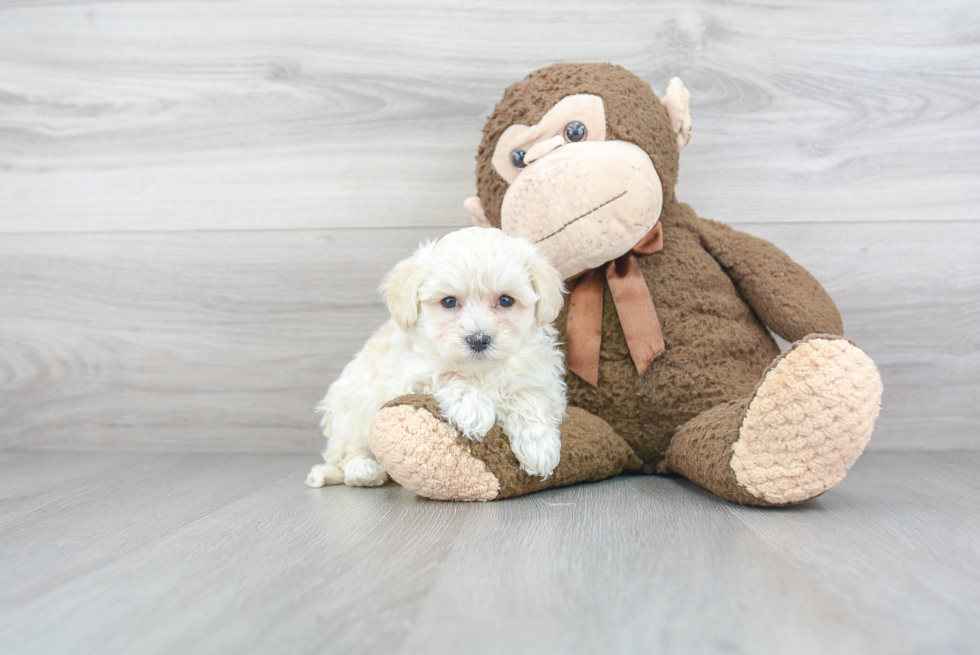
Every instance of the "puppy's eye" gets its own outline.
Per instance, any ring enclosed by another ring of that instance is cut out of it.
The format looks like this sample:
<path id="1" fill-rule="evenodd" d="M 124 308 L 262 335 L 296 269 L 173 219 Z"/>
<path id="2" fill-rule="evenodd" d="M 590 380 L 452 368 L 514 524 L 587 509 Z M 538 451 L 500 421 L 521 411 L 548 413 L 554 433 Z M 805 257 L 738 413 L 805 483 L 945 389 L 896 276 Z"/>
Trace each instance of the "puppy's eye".
<path id="1" fill-rule="evenodd" d="M 447 297 L 441 300 L 442 306 L 449 309 L 454 308 L 458 305 L 457 299 L 453 297 Z"/>
<path id="2" fill-rule="evenodd" d="M 524 150 L 517 150 L 511 153 L 511 159 L 512 163 L 516 168 L 521 169 L 525 167 L 526 165 L 524 161 L 525 154 L 526 154 Z"/>
<path id="3" fill-rule="evenodd" d="M 500 306 L 506 308 L 510 307 L 514 304 L 514 300 L 511 296 L 504 295 L 499 298 L 499 302 Z"/>
<path id="4" fill-rule="evenodd" d="M 566 126 L 564 132 L 564 137 L 567 142 L 579 142 L 585 140 L 587 135 L 586 127 L 580 121 L 573 121 Z"/>

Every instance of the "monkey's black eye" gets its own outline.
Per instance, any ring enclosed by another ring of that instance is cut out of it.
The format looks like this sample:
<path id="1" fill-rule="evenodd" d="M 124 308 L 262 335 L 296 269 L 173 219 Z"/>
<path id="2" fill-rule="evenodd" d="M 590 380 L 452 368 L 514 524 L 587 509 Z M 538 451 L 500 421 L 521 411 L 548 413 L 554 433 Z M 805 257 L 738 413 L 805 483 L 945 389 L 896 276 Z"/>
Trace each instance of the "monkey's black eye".
<path id="1" fill-rule="evenodd" d="M 448 309 L 455 308 L 458 304 L 457 300 L 453 297 L 447 297 L 441 300 L 442 306 Z"/>
<path id="2" fill-rule="evenodd" d="M 524 161 L 525 154 L 526 154 L 524 150 L 517 150 L 511 153 L 511 160 L 513 165 L 517 168 L 521 169 L 525 167 L 526 165 Z"/>
<path id="3" fill-rule="evenodd" d="M 506 308 L 510 307 L 514 304 L 514 300 L 511 296 L 503 295 L 499 299 L 499 303 L 501 307 L 505 307 Z"/>
<path id="4" fill-rule="evenodd" d="M 580 121 L 574 121 L 565 126 L 564 137 L 567 142 L 579 142 L 585 140 L 587 135 L 586 127 Z"/>

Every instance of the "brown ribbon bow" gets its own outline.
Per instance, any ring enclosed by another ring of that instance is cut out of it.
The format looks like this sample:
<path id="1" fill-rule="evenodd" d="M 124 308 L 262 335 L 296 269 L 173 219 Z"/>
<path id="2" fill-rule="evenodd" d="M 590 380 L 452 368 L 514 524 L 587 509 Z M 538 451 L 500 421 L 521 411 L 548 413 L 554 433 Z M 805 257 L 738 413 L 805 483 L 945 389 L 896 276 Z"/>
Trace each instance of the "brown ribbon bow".
<path id="1" fill-rule="evenodd" d="M 648 288 L 635 256 L 652 254 L 663 249 L 663 226 L 659 223 L 628 253 L 580 276 L 571 293 L 567 325 L 568 368 L 594 387 L 598 386 L 600 350 L 601 345 L 604 280 L 608 283 L 631 356 L 639 374 L 643 374 L 652 362 L 665 351 L 663 332 Z"/>

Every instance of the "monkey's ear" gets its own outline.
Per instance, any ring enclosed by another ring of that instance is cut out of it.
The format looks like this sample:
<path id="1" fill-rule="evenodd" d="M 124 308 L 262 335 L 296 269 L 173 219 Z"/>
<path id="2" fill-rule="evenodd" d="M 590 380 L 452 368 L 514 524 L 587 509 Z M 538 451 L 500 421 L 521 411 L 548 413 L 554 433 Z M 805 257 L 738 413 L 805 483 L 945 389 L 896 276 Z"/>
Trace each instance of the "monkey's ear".
<path id="1" fill-rule="evenodd" d="M 549 263 L 546 257 L 535 249 L 531 265 L 531 280 L 533 289 L 538 296 L 535 306 L 535 317 L 538 325 L 546 325 L 552 323 L 561 311 L 564 304 L 565 286 L 561 275 L 557 269 Z"/>
<path id="2" fill-rule="evenodd" d="M 392 317 L 400 328 L 407 332 L 411 330 L 417 322 L 419 313 L 419 293 L 422 282 L 422 263 L 434 247 L 434 243 L 428 242 L 421 245 L 414 255 L 397 264 L 385 278 L 380 287 L 381 293 Z"/>
<path id="3" fill-rule="evenodd" d="M 679 77 L 675 77 L 670 80 L 665 94 L 661 101 L 666 109 L 673 129 L 676 134 L 678 149 L 683 149 L 689 142 L 692 132 L 692 124 L 689 104 L 690 94 Z"/>
<path id="4" fill-rule="evenodd" d="M 471 217 L 475 226 L 480 227 L 488 228 L 493 227 L 486 217 L 480 200 L 478 196 L 471 196 L 464 201 L 464 206 Z"/>

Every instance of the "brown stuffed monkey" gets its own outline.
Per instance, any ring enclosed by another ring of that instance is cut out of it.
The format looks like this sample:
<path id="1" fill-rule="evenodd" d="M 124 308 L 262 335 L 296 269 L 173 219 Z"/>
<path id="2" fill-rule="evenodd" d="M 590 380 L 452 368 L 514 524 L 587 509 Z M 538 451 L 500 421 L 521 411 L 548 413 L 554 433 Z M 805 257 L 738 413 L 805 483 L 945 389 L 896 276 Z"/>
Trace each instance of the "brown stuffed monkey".
<path id="1" fill-rule="evenodd" d="M 663 98 L 658 98 L 647 83 L 621 67 L 605 64 L 558 64 L 537 71 L 507 89 L 486 124 L 477 157 L 477 196 L 465 202 L 476 223 L 536 242 L 567 279 L 571 294 L 557 323 L 567 344 L 569 412 L 562 430 L 561 463 L 546 481 L 522 474 L 501 430 L 495 427 L 480 444 L 465 440 L 442 419 L 431 396 L 393 398 L 372 423 L 372 446 L 379 461 L 397 482 L 423 496 L 451 500 L 491 500 L 630 472 L 679 474 L 725 499 L 753 505 L 789 505 L 817 496 L 837 484 L 863 451 L 880 410 L 881 382 L 873 362 L 843 335 L 842 320 L 832 300 L 812 276 L 771 243 L 700 217 L 674 196 L 680 151 L 692 136 L 688 93 L 678 78 L 671 81 Z M 793 343 L 782 355 L 769 330 Z"/>

